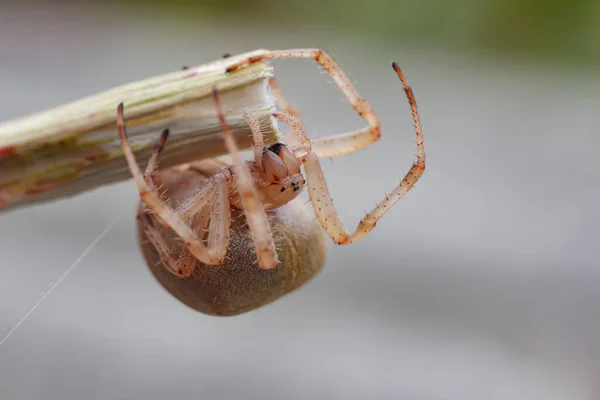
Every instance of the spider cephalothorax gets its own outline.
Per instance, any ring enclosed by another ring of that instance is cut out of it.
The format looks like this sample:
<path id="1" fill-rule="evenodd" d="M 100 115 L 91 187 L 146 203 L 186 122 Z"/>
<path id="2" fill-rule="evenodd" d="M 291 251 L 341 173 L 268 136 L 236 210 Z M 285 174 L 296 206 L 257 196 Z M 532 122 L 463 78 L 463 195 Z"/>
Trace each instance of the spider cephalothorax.
<path id="1" fill-rule="evenodd" d="M 254 161 L 254 168 L 256 168 L 254 179 L 257 184 L 256 187 L 265 209 L 270 209 L 279 207 L 287 203 L 299 195 L 303 188 L 306 182 L 303 175 L 301 173 L 300 164 L 289 147 L 282 143 L 276 143 L 268 147 L 264 147 L 259 159 Z"/>

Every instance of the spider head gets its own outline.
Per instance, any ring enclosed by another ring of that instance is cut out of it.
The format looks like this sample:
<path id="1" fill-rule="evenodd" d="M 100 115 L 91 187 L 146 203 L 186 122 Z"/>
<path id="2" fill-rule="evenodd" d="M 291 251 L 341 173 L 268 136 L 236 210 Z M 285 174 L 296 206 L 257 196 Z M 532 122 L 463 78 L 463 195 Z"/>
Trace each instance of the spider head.
<path id="1" fill-rule="evenodd" d="M 300 169 L 300 164 L 290 149 L 284 144 L 280 143 L 276 143 L 264 148 L 262 156 L 262 169 L 265 173 L 266 185 L 262 190 L 265 198 L 264 202 L 271 208 L 275 208 L 287 203 L 299 195 L 306 183 Z"/>

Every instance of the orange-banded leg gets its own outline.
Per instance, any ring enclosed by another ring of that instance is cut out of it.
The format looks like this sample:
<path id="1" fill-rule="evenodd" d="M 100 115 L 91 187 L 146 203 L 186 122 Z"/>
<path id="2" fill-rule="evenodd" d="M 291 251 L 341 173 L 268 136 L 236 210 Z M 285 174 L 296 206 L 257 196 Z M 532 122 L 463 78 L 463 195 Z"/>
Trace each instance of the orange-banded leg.
<path id="1" fill-rule="evenodd" d="M 222 111 L 219 94 L 216 88 L 213 88 L 213 97 L 217 110 L 226 146 L 232 157 L 234 176 L 237 189 L 255 247 L 259 268 L 264 269 L 271 269 L 277 266 L 279 262 L 272 233 L 264 207 L 260 200 L 252 178 L 248 169 L 240 157 L 238 148 L 234 138 L 231 134 L 229 130 Z M 253 129 L 253 133 L 255 140 L 260 136 L 260 128 L 257 121 L 253 122 L 250 118 L 249 123 Z M 262 144 L 260 150 L 262 155 Z"/>
<path id="2" fill-rule="evenodd" d="M 328 158 L 352 152 L 366 147 L 377 141 L 380 137 L 380 122 L 374 110 L 368 101 L 360 96 L 346 75 L 330 56 L 321 49 L 294 49 L 292 50 L 276 50 L 244 60 L 228 68 L 227 72 L 236 70 L 248 64 L 265 60 L 291 58 L 308 58 L 313 59 L 325 69 L 348 99 L 355 110 L 367 123 L 367 127 L 354 131 L 335 135 L 327 138 L 312 139 L 312 151 L 320 158 Z"/>
<path id="3" fill-rule="evenodd" d="M 171 229 L 183 240 L 189 252 L 201 262 L 211 265 L 220 264 L 224 259 L 229 239 L 231 214 L 228 194 L 231 181 L 228 177 L 222 174 L 218 174 L 210 180 L 205 189 L 194 195 L 186 204 L 197 210 L 201 210 L 208 205 L 210 210 L 210 222 L 208 230 L 208 244 L 206 244 L 193 228 L 186 222 L 190 215 L 185 213 L 186 207 L 178 212 L 165 203 L 154 184 L 149 182 L 142 173 L 127 140 L 124 116 L 123 103 L 118 105 L 118 114 L 117 123 L 125 157 L 138 189 L 142 203 L 146 204 L 152 213 L 162 224 Z M 165 131 L 161 137 L 155 151 L 159 153 L 166 140 L 169 131 Z M 158 164 L 158 154 L 151 156 L 152 166 Z M 152 235 L 158 241 L 161 235 Z M 153 225 L 146 224 L 151 230 Z M 200 231 L 204 236 L 204 230 Z M 151 175 L 152 171 L 146 172 Z"/>
<path id="4" fill-rule="evenodd" d="M 308 184 L 309 195 L 317 216 L 322 226 L 337 244 L 349 244 L 362 238 L 374 228 L 378 220 L 405 194 L 414 186 L 425 170 L 425 156 L 422 130 L 415 98 L 411 88 L 397 64 L 393 63 L 393 67 L 402 83 L 409 102 L 413 118 L 417 149 L 417 159 L 397 187 L 369 212 L 360 222 L 355 230 L 351 234 L 346 230 L 336 210 L 331 196 L 327 187 L 325 178 L 319 160 L 319 153 L 314 150 L 314 141 L 309 141 L 301 122 L 293 117 L 275 113 L 274 116 L 296 128 L 297 136 L 304 136 L 305 140 L 313 145 L 313 150 L 309 145 L 306 149 L 307 153 L 299 158 L 303 162 Z M 347 153 L 357 150 L 357 147 L 347 140 L 334 137 L 330 139 L 339 145 L 341 154 Z"/>

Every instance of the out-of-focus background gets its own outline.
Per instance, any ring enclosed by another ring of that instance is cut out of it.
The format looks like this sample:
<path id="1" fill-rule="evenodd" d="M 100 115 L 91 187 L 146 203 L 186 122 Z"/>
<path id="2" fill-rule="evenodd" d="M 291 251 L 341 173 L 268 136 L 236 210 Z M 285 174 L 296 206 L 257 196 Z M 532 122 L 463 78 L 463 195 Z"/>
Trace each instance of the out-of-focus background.
<path id="1" fill-rule="evenodd" d="M 306 287 L 261 310 L 233 318 L 206 317 L 185 307 L 164 291 L 150 275 L 138 250 L 134 219 L 137 196 L 132 181 L 108 187 L 66 200 L 0 215 L 0 340 L 5 337 L 54 281 L 79 258 L 78 266 L 0 347 L 0 399 L 153 399 L 176 398 L 231 399 L 597 399 L 600 394 L 600 157 L 600 78 L 600 3 L 594 1 L 470 0 L 436 1 L 372 0 L 368 2 L 262 0 L 217 2 L 142 1 L 113 2 L 38 1 L 0 2 L 0 120 L 14 118 L 135 80 L 257 48 L 321 47 L 329 51 L 378 111 L 383 125 L 383 140 L 364 151 L 324 163 L 325 173 L 342 216 L 350 227 L 401 178 L 413 161 L 414 139 L 408 106 L 389 62 L 398 61 L 413 86 L 422 115 L 429 168 L 421 181 L 379 224 L 373 233 L 353 246 L 331 246 L 325 271 Z M 325 75 L 308 61 L 276 61 L 276 70 L 286 95 L 301 111 L 314 138 L 340 132 L 363 124 Z M 116 217 L 115 226 L 81 259 L 81 254 Z"/>

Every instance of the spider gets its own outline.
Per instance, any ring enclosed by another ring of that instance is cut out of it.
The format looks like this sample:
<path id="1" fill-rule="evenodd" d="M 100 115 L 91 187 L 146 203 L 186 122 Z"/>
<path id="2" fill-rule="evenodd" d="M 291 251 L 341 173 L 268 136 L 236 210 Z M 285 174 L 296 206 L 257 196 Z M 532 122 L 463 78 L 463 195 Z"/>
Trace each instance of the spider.
<path id="1" fill-rule="evenodd" d="M 309 139 L 304 125 L 294 110 L 286 104 L 273 80 L 272 87 L 275 95 L 284 107 L 284 112 L 273 112 L 274 117 L 291 126 L 291 133 L 280 143 L 264 146 L 258 118 L 248 111 L 244 116 L 253 133 L 253 161 L 243 162 L 235 141 L 228 128 L 221 105 L 218 88 L 213 88 L 212 95 L 226 146 L 232 157 L 232 165 L 218 169 L 202 187 L 195 191 L 178 207 L 171 206 L 162 198 L 154 178 L 160 155 L 170 131 L 165 130 L 156 145 L 145 171 L 141 172 L 127 140 L 123 102 L 118 107 L 117 124 L 125 157 L 138 189 L 141 201 L 151 212 L 153 219 L 147 213 L 140 215 L 140 225 L 149 241 L 159 255 L 163 265 L 172 274 L 181 278 L 191 277 L 199 263 L 217 266 L 224 261 L 229 243 L 232 211 L 243 210 L 253 242 L 259 269 L 268 270 L 278 267 L 279 261 L 267 213 L 290 202 L 307 186 L 309 197 L 320 225 L 335 243 L 342 245 L 352 243 L 362 238 L 374 228 L 378 220 L 407 192 L 414 186 L 425 170 L 425 155 L 420 120 L 413 92 L 397 64 L 392 65 L 403 86 L 412 112 L 417 149 L 416 160 L 399 185 L 363 218 L 353 232 L 348 232 L 337 214 L 320 165 L 319 158 L 328 158 L 353 152 L 366 147 L 380 138 L 380 122 L 371 105 L 359 95 L 344 73 L 328 54 L 318 49 L 299 49 L 295 50 L 272 51 L 257 57 L 248 59 L 228 68 L 228 73 L 251 63 L 277 58 L 312 58 L 327 71 L 358 113 L 368 123 L 365 128 L 320 139 Z M 168 228 L 184 242 L 186 255 L 173 254 L 159 227 Z"/>

